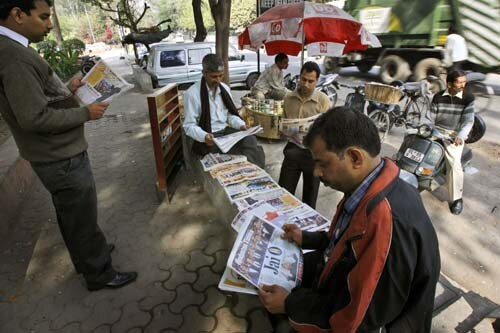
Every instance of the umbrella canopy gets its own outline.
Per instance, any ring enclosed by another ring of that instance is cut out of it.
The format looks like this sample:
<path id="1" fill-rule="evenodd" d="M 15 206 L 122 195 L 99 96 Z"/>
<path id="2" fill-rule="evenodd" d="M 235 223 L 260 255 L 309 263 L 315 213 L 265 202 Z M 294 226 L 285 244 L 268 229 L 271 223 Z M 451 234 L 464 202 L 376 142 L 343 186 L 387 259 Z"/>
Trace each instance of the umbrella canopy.
<path id="1" fill-rule="evenodd" d="M 308 48 L 308 55 L 313 56 L 318 55 L 338 57 L 351 51 L 360 50 L 366 50 L 368 46 L 382 47 L 377 37 L 366 30 L 361 23 L 342 10 L 332 5 L 308 2 L 301 2 L 273 7 L 260 16 L 239 35 L 238 40 L 240 49 L 256 50 L 264 43 L 268 55 L 274 55 L 281 52 L 297 56 L 306 44 Z"/>

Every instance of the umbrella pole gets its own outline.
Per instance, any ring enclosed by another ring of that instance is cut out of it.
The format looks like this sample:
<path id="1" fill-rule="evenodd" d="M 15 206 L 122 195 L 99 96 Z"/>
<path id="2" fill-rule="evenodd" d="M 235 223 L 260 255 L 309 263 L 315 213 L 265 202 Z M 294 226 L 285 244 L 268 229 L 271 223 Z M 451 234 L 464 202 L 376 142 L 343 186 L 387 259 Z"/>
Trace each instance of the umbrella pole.
<path id="1" fill-rule="evenodd" d="M 304 49 L 305 37 L 304 24 L 302 21 L 302 42 L 301 59 L 301 67 L 303 66 L 304 62 Z"/>

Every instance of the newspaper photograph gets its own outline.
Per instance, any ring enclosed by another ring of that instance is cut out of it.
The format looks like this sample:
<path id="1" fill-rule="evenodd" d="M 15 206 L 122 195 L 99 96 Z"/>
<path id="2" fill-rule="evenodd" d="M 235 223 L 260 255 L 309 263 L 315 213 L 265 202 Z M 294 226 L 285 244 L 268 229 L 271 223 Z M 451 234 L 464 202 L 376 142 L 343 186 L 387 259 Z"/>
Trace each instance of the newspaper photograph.
<path id="1" fill-rule="evenodd" d="M 286 219 L 286 216 L 280 216 L 279 212 L 275 208 L 264 201 L 259 201 L 253 205 L 244 209 L 237 214 L 233 220 L 231 224 L 232 228 L 237 232 L 239 232 L 242 226 L 246 224 L 254 215 L 260 218 L 277 226 L 281 227 L 283 223 L 278 221 Z M 278 220 L 276 221 L 273 224 L 273 220 Z"/>
<path id="2" fill-rule="evenodd" d="M 315 231 L 327 229 L 330 225 L 330 221 L 311 208 L 307 206 L 306 212 L 303 212 L 299 215 L 294 215 L 293 210 L 286 213 L 285 214 L 287 218 L 285 219 L 285 223 L 290 224 L 294 224 L 298 225 L 301 230 L 310 231 Z"/>
<path id="3" fill-rule="evenodd" d="M 302 148 L 305 148 L 303 144 L 303 139 L 309 130 L 309 128 L 320 115 L 320 114 L 311 117 L 305 118 L 285 118 L 281 119 L 280 126 L 280 133 L 288 140 Z"/>
<path id="4" fill-rule="evenodd" d="M 263 285 L 279 285 L 289 291 L 300 284 L 302 279 L 303 263 L 302 253 L 299 247 L 294 243 L 281 238 L 283 231 L 279 228 L 255 216 L 242 227 L 242 228 L 233 246 L 227 265 L 229 267 L 256 287 Z"/>
<path id="5" fill-rule="evenodd" d="M 87 105 L 97 102 L 111 101 L 115 97 L 124 92 L 134 87 L 110 69 L 110 68 L 102 59 L 81 79 L 85 84 L 77 89 L 75 93 L 84 104 Z"/>
<path id="6" fill-rule="evenodd" d="M 224 272 L 218 285 L 219 289 L 225 291 L 244 293 L 248 294 L 257 295 L 258 293 L 258 289 L 246 280 L 233 270 L 228 267 L 227 266 Z"/>
<path id="7" fill-rule="evenodd" d="M 207 171 L 231 164 L 239 163 L 247 161 L 246 156 L 242 155 L 234 155 L 214 153 L 214 154 L 211 153 L 204 156 L 200 161 L 202 165 L 204 171 Z"/>
<path id="8" fill-rule="evenodd" d="M 279 187 L 270 176 L 266 174 L 265 176 L 253 179 L 246 180 L 226 186 L 224 189 L 229 198 L 232 202 L 239 199 L 252 195 L 256 193 L 264 192 L 279 188 Z"/>
<path id="9" fill-rule="evenodd" d="M 301 201 L 284 189 L 280 187 L 279 189 L 263 193 L 259 193 L 236 201 L 234 202 L 238 209 L 240 211 L 251 206 L 257 202 L 262 201 L 266 201 L 278 210 L 281 211 L 285 211 L 289 209 L 303 205 Z"/>
<path id="10" fill-rule="evenodd" d="M 217 146 L 223 153 L 227 153 L 234 145 L 242 139 L 246 137 L 258 133 L 264 129 L 259 125 L 248 129 L 244 131 L 240 131 L 223 136 L 214 138 L 214 142 Z"/>

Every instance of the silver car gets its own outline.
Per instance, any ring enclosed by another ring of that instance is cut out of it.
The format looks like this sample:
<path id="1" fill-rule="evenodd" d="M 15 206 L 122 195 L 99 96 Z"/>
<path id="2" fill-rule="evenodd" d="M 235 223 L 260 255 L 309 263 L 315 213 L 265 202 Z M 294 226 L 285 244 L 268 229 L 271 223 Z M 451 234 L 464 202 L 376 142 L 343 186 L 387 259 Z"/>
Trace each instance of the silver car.
<path id="1" fill-rule="evenodd" d="M 183 86 L 187 86 L 200 80 L 202 76 L 202 60 L 205 55 L 211 53 L 215 53 L 215 43 L 211 42 L 187 43 L 168 43 L 162 42 L 160 43 L 152 44 L 147 63 L 146 70 L 151 76 L 153 87 L 156 88 L 171 83 L 176 83 Z M 237 49 L 229 44 L 229 74 L 231 84 L 240 83 L 244 83 L 249 90 L 253 86 L 259 75 L 257 68 L 257 62 L 245 61 L 244 56 L 239 53 Z M 267 63 L 260 62 L 260 73 L 267 67 Z"/>

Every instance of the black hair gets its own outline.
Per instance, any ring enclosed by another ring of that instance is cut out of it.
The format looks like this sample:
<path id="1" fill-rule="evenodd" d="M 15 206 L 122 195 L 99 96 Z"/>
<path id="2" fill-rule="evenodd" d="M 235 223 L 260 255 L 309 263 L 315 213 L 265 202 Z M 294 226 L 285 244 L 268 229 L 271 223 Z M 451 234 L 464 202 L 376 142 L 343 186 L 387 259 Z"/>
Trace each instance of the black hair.
<path id="1" fill-rule="evenodd" d="M 9 16 L 12 9 L 16 7 L 20 8 L 23 12 L 27 14 L 28 16 L 31 15 L 31 10 L 36 9 L 35 2 L 40 1 L 44 1 L 50 6 L 52 6 L 52 0 L 1 0 L 0 5 L 0 20 L 6 20 Z"/>
<path id="2" fill-rule="evenodd" d="M 452 26 L 449 26 L 448 30 L 448 34 L 459 34 L 459 33 L 457 29 L 454 25 L 450 25 Z"/>
<path id="3" fill-rule="evenodd" d="M 288 58 L 288 56 L 284 53 L 278 53 L 275 57 L 275 64 L 277 64 L 277 63 L 282 61 Z"/>
<path id="4" fill-rule="evenodd" d="M 446 80 L 447 83 L 453 83 L 460 77 L 466 76 L 466 74 L 464 71 L 460 70 L 454 70 L 449 73 L 448 74 Z"/>
<path id="5" fill-rule="evenodd" d="M 208 54 L 203 57 L 202 62 L 202 67 L 204 71 L 209 72 L 219 72 L 224 70 L 224 64 L 223 59 L 219 56 L 215 54 Z"/>
<path id="6" fill-rule="evenodd" d="M 300 74 L 301 74 L 304 72 L 310 72 L 315 71 L 316 73 L 316 78 L 319 78 L 321 71 L 317 63 L 316 63 L 312 61 L 307 61 L 309 62 L 304 63 L 301 69 Z"/>
<path id="7" fill-rule="evenodd" d="M 375 157 L 380 154 L 381 146 L 378 130 L 372 120 L 362 113 L 345 106 L 333 108 L 318 117 L 310 128 L 304 140 L 305 146 L 310 148 L 315 138 L 319 136 L 325 141 L 327 149 L 335 153 L 341 158 L 346 148 L 354 146 L 364 149 L 371 157 Z"/>

